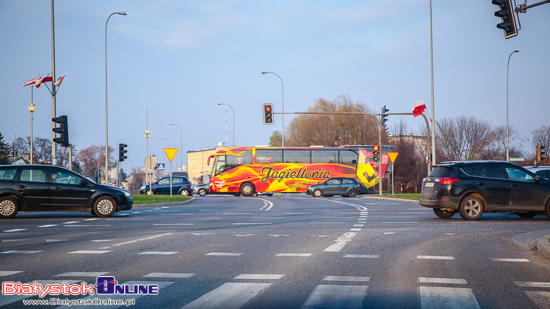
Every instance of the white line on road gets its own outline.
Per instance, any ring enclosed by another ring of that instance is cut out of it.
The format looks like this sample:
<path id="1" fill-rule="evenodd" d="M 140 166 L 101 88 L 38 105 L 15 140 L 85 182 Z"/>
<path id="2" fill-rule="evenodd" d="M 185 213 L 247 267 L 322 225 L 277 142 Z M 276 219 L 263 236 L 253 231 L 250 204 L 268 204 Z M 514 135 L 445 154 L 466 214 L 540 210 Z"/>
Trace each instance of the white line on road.
<path id="1" fill-rule="evenodd" d="M 362 285 L 318 285 L 314 290 L 302 307 L 303 308 L 362 308 L 362 304 L 367 294 L 368 286 Z"/>
<path id="2" fill-rule="evenodd" d="M 353 237 L 357 235 L 357 233 L 353 232 L 349 232 L 345 233 L 340 237 L 336 240 L 334 240 L 334 243 L 325 249 L 324 248 L 324 252 L 340 252 L 341 249 L 352 240 Z"/>
<path id="3" fill-rule="evenodd" d="M 51 224 L 47 225 L 37 226 L 40 228 L 44 228 L 57 226 L 57 224 Z"/>
<path id="4" fill-rule="evenodd" d="M 8 251 L 0 252 L 0 253 L 5 254 L 32 254 L 42 252 L 44 251 L 42 250 L 33 251 L 29 250 L 12 250 Z"/>
<path id="5" fill-rule="evenodd" d="M 185 306 L 181 309 L 190 309 L 217 308 L 234 309 L 241 308 L 268 288 L 272 283 L 226 283 L 218 288 L 211 291 Z"/>
<path id="6" fill-rule="evenodd" d="M 70 254 L 102 254 L 107 253 L 112 251 L 108 250 L 77 250 L 79 251 L 67 252 Z"/>
<path id="7" fill-rule="evenodd" d="M 432 287 L 431 287 L 419 286 L 419 291 L 421 302 L 421 309 L 465 308 L 463 309 L 472 308 L 479 309 L 480 307 L 471 290 L 467 288 Z"/>
<path id="8" fill-rule="evenodd" d="M 438 260 L 454 260 L 454 257 L 450 256 L 435 256 L 423 255 L 419 255 L 418 254 L 417 259 L 421 259 Z"/>
<path id="9" fill-rule="evenodd" d="M 312 255 L 312 253 L 280 253 L 275 255 L 278 257 L 308 257 Z"/>
<path id="10" fill-rule="evenodd" d="M 146 252 L 141 252 L 137 254 L 140 255 L 170 255 L 178 253 L 179 252 L 175 252 L 157 251 L 144 251 Z"/>
<path id="11" fill-rule="evenodd" d="M 544 288 L 550 288 L 550 282 L 526 282 L 517 281 L 513 282 L 518 286 L 523 287 L 527 287 Z"/>
<path id="12" fill-rule="evenodd" d="M 0 276 L 8 276 L 14 274 L 24 272 L 22 271 L 0 271 Z"/>
<path id="13" fill-rule="evenodd" d="M 273 207 L 273 203 L 270 201 L 265 199 L 257 198 L 259 199 L 263 201 L 264 201 L 264 206 L 259 209 L 261 210 L 268 211 Z"/>
<path id="14" fill-rule="evenodd" d="M 531 262 L 527 259 L 523 258 L 491 258 L 492 261 L 501 262 L 528 262 L 526 263 Z"/>
<path id="15" fill-rule="evenodd" d="M 370 281 L 370 277 L 358 276 L 327 276 L 323 278 L 323 281 L 331 281 L 350 282 L 366 282 Z"/>
<path id="16" fill-rule="evenodd" d="M 418 282 L 422 283 L 426 283 L 445 284 L 468 284 L 466 280 L 464 279 L 443 278 L 433 278 L 423 277 L 419 277 Z"/>
<path id="17" fill-rule="evenodd" d="M 285 275 L 281 274 L 242 274 L 232 279 L 239 280 L 277 280 L 283 277 Z"/>
<path id="18" fill-rule="evenodd" d="M 242 253 L 236 253 L 218 252 L 211 252 L 206 254 L 208 256 L 240 256 L 244 254 Z"/>
<path id="19" fill-rule="evenodd" d="M 20 242 L 30 240 L 28 239 L 3 239 L 2 242 Z"/>
<path id="20" fill-rule="evenodd" d="M 184 273 L 151 273 L 146 275 L 145 275 L 142 277 L 159 278 L 179 278 L 184 279 L 193 277 L 196 274 Z"/>
<path id="21" fill-rule="evenodd" d="M 52 242 L 60 242 L 69 241 L 69 239 L 46 239 L 46 241 L 47 243 Z"/>
<path id="22" fill-rule="evenodd" d="M 380 258 L 380 255 L 366 255 L 352 254 L 348 254 L 343 256 L 345 257 L 343 258 L 366 258 L 373 259 Z"/>
<path id="23" fill-rule="evenodd" d="M 7 233 L 16 232 L 28 230 L 26 229 L 12 229 L 8 230 L 5 230 L 2 232 Z"/>

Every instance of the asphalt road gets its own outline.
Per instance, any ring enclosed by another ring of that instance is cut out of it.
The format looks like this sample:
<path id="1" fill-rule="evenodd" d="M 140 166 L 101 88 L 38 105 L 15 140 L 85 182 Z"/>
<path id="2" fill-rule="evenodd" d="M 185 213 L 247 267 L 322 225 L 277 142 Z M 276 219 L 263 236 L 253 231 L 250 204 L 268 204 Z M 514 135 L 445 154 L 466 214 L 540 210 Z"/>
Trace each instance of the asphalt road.
<path id="1" fill-rule="evenodd" d="M 550 221 L 543 216 L 525 220 L 511 214 L 485 214 L 477 221 L 464 221 L 457 215 L 451 219 L 438 219 L 430 210 L 413 203 L 363 198 L 318 198 L 282 195 L 271 197 L 206 196 L 186 205 L 151 208 L 137 208 L 116 214 L 113 218 L 101 219 L 82 213 L 19 213 L 15 219 L 0 221 L 0 274 L 3 285 L 7 282 L 54 284 L 95 284 L 97 276 L 112 276 L 121 285 L 129 287 L 157 285 L 159 295 L 78 295 L 16 296 L 0 295 L 0 306 L 12 308 L 29 308 L 23 301 L 60 299 L 67 300 L 107 299 L 129 301 L 133 308 L 491 308 L 550 308 L 550 261 L 536 251 L 530 251 L 512 242 L 514 236 L 548 228 Z M 54 305 L 37 305 L 30 308 L 56 308 L 59 302 Z M 75 306 L 82 308 L 99 306 Z"/>

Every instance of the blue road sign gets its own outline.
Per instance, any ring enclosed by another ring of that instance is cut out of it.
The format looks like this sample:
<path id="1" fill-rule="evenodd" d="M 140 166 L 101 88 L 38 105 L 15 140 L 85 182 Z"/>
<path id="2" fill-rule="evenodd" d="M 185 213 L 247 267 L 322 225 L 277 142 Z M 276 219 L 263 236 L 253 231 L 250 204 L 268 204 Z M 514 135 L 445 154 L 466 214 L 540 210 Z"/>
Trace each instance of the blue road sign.
<path id="1" fill-rule="evenodd" d="M 165 163 L 158 163 L 157 166 L 157 170 L 165 170 Z"/>

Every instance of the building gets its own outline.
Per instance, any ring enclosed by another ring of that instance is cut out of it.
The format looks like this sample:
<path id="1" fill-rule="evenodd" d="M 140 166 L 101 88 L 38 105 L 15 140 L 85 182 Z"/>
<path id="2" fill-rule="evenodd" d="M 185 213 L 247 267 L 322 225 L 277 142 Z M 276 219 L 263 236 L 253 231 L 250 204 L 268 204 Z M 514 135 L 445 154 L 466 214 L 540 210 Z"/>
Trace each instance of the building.
<path id="1" fill-rule="evenodd" d="M 208 160 L 209 156 L 215 153 L 220 150 L 228 148 L 226 147 L 212 147 L 206 148 L 193 150 L 189 150 L 187 153 L 188 179 L 189 177 L 190 182 L 195 183 L 208 182 L 210 177 L 211 166 L 208 165 Z"/>

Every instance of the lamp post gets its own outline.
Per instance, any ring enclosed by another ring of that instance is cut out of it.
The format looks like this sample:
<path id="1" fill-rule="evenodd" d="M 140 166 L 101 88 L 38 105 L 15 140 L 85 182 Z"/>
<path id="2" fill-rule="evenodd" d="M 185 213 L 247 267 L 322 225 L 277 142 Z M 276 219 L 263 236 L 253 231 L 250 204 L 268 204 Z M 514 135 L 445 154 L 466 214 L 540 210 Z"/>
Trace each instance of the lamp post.
<path id="1" fill-rule="evenodd" d="M 507 64 L 507 73 L 506 92 L 506 161 L 510 162 L 509 161 L 509 128 L 508 99 L 508 87 L 509 65 L 511 56 L 515 53 L 519 52 L 519 49 L 517 49 L 510 53 Z"/>
<path id="2" fill-rule="evenodd" d="M 105 27 L 105 184 L 108 185 L 108 162 L 109 158 L 108 153 L 108 102 L 107 79 L 107 28 L 108 22 L 111 17 L 116 14 L 118 15 L 122 15 L 126 16 L 127 14 L 121 11 L 122 12 L 117 12 L 111 13 L 107 19 Z"/>
<path id="3" fill-rule="evenodd" d="M 169 147 L 171 144 L 168 139 L 161 137 L 158 138 L 161 139 L 165 139 L 168 143 Z"/>
<path id="4" fill-rule="evenodd" d="M 233 115 L 233 143 L 233 147 L 235 147 L 235 113 L 233 108 L 229 104 L 225 103 L 218 103 L 218 105 L 224 105 L 230 107 L 232 111 Z M 226 108 L 226 112 L 227 114 L 227 110 Z"/>
<path id="5" fill-rule="evenodd" d="M 284 85 L 282 80 L 280 76 L 273 72 L 263 71 L 262 70 L 262 74 L 267 74 L 267 73 L 276 75 L 280 80 L 282 85 L 282 147 L 284 147 L 284 108 Z"/>
<path id="6" fill-rule="evenodd" d="M 181 147 L 180 152 L 180 167 L 183 171 L 182 156 L 182 150 L 183 152 L 182 147 L 183 144 L 182 139 L 182 128 L 178 125 L 174 123 L 169 123 L 169 125 L 173 125 L 177 126 L 180 130 L 180 149 Z"/>
<path id="7" fill-rule="evenodd" d="M 31 118 L 23 118 L 25 119 L 21 119 L 16 122 L 14 130 L 14 134 L 13 149 L 13 163 L 15 163 L 16 151 L 16 128 L 18 123 L 23 120 L 31 120 Z"/>
<path id="8" fill-rule="evenodd" d="M 81 135 L 81 132 L 79 132 L 72 135 L 71 136 L 69 142 L 69 169 L 72 170 L 72 150 L 73 146 L 71 142 L 74 135 Z"/>
<path id="9" fill-rule="evenodd" d="M 31 119 L 30 117 L 31 122 L 31 126 L 30 143 L 30 163 L 32 166 L 33 162 L 33 113 L 35 110 L 35 103 L 32 102 L 32 85 L 31 88 L 31 101 L 29 106 L 28 109 L 29 110 L 31 114 Z"/>

